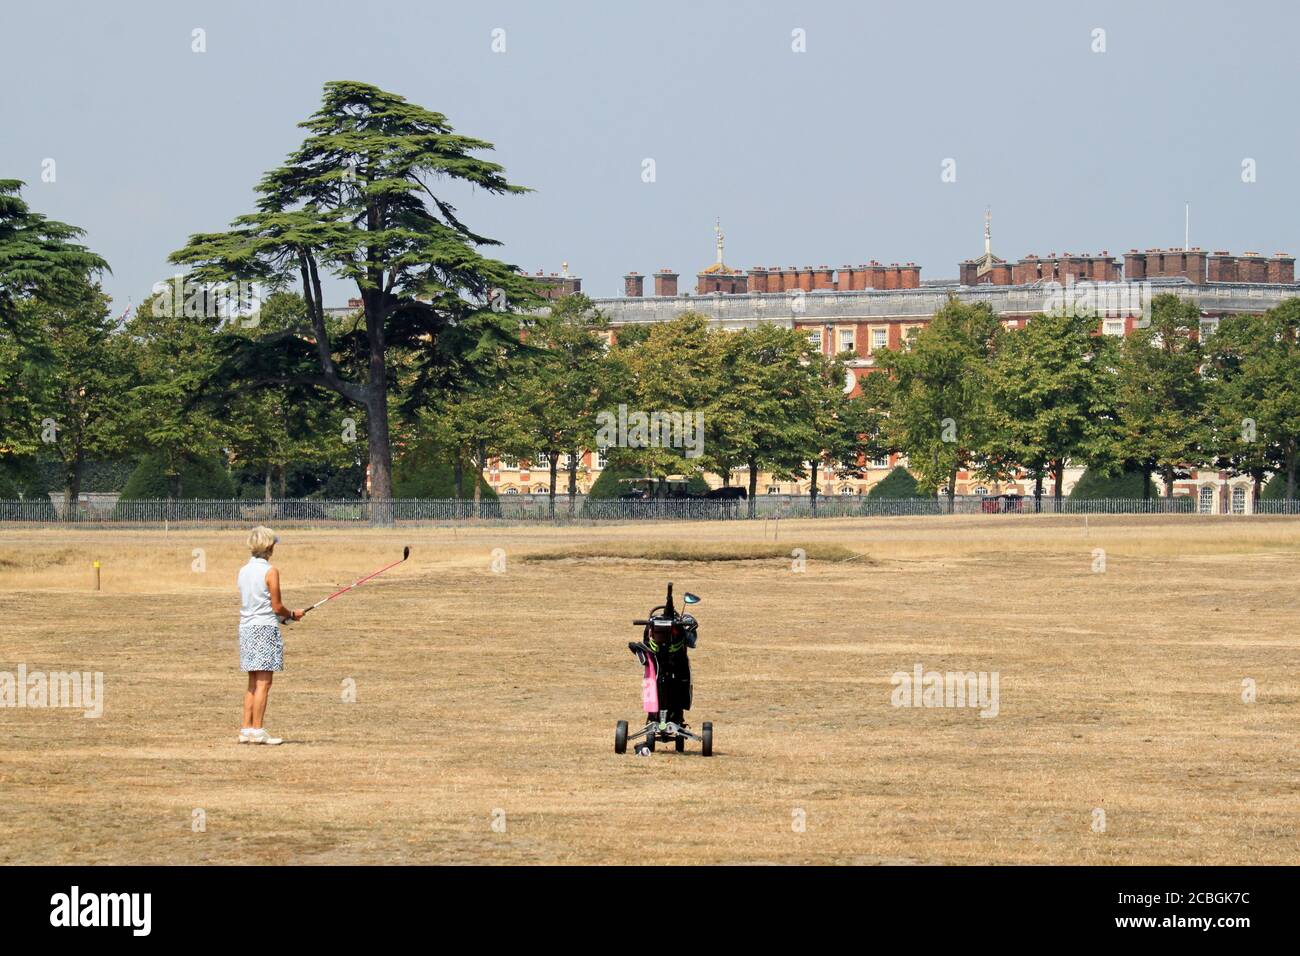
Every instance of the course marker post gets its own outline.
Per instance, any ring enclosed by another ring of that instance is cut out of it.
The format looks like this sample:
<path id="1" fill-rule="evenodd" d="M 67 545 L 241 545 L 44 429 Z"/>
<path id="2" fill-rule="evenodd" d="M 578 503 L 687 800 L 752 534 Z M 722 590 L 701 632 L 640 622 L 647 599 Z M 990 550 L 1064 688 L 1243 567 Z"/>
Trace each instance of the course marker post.
<path id="1" fill-rule="evenodd" d="M 97 560 L 93 562 L 94 576 L 94 590 L 98 592 L 101 590 L 101 562 Z"/>

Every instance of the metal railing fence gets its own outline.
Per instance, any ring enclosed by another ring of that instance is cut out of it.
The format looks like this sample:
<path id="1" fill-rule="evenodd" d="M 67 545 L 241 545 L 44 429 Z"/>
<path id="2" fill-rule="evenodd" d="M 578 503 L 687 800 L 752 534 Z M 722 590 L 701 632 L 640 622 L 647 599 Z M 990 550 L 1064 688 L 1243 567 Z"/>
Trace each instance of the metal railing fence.
<path id="1" fill-rule="evenodd" d="M 506 495 L 476 503 L 467 499 L 325 500 L 321 499 L 233 500 L 116 500 L 83 502 L 69 514 L 65 504 L 56 509 L 48 499 L 0 500 L 0 526 L 148 527 L 178 525 L 246 526 L 257 523 L 329 527 L 400 524 L 435 524 L 473 520 L 508 522 L 577 522 L 667 520 L 735 520 L 749 518 L 871 517 L 997 514 L 1225 514 L 1300 515 L 1300 500 L 1235 501 L 1207 511 L 1208 503 L 1189 495 L 1143 499 L 1079 499 L 1043 497 L 1037 504 L 1032 497 L 958 496 L 950 507 L 946 498 L 887 499 L 864 496 L 819 496 L 815 503 L 808 496 L 764 495 L 752 499 L 663 498 L 646 500 L 597 499 L 557 495 L 553 502 L 545 495 Z"/>

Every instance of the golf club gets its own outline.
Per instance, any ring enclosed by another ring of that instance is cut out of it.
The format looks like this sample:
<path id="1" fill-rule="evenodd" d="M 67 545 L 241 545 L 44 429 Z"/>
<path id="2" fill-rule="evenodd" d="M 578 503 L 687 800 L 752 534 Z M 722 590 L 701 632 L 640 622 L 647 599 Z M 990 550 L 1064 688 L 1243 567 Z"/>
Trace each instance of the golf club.
<path id="1" fill-rule="evenodd" d="M 401 559 L 385 566 L 345 587 L 338 590 L 312 605 L 304 609 L 303 614 L 304 618 L 307 613 L 335 598 L 336 598 L 365 582 L 402 563 L 408 559 L 410 554 L 410 546 L 405 546 Z"/>

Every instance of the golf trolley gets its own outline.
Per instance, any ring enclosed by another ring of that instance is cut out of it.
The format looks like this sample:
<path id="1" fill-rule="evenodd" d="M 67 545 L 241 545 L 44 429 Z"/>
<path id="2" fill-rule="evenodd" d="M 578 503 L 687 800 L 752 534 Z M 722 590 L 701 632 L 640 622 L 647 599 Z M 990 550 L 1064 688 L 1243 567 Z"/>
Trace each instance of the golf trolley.
<path id="1" fill-rule="evenodd" d="M 688 653 L 697 643 L 697 620 L 688 613 L 678 613 L 673 603 L 673 584 L 669 582 L 665 604 L 651 609 L 648 619 L 634 620 L 632 624 L 643 627 L 642 641 L 628 643 L 629 649 L 643 666 L 642 703 L 646 716 L 645 726 L 629 736 L 627 721 L 617 721 L 615 735 L 615 753 L 625 754 L 629 740 L 636 742 L 634 751 L 645 756 L 654 752 L 656 741 L 673 742 L 677 752 L 684 752 L 687 739 L 700 742 L 702 756 L 712 756 L 712 722 L 703 722 L 699 735 L 691 731 L 684 721 L 684 713 L 692 706 L 692 689 Z M 700 598 L 688 592 L 683 601 L 688 605 L 699 603 Z"/>

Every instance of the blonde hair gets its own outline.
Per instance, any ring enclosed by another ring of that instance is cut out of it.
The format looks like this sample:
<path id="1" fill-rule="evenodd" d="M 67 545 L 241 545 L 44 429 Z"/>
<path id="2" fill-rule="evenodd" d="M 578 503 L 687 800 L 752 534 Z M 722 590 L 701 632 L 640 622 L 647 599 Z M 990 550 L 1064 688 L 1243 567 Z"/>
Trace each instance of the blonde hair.
<path id="1" fill-rule="evenodd" d="M 265 558 L 269 555 L 278 539 L 272 529 L 264 526 L 259 526 L 252 529 L 248 537 L 248 546 L 253 557 Z"/>

